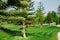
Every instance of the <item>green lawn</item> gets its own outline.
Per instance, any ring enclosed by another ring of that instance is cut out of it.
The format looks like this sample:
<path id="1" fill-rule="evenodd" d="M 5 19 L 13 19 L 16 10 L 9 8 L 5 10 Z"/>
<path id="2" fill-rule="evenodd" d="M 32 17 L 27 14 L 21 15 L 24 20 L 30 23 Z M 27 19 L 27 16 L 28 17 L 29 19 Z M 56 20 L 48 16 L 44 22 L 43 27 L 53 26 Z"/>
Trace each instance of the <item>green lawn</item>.
<path id="1" fill-rule="evenodd" d="M 58 28 L 54 26 L 43 26 L 42 28 L 38 26 L 36 26 L 28 27 L 26 30 L 27 38 L 25 39 L 21 37 L 21 32 L 20 32 L 22 28 L 22 26 L 10 24 L 4 24 L 2 25 L 3 27 L 8 29 L 7 32 L 4 30 L 0 30 L 0 40 L 57 40 L 57 34 L 60 30 L 60 28 Z"/>

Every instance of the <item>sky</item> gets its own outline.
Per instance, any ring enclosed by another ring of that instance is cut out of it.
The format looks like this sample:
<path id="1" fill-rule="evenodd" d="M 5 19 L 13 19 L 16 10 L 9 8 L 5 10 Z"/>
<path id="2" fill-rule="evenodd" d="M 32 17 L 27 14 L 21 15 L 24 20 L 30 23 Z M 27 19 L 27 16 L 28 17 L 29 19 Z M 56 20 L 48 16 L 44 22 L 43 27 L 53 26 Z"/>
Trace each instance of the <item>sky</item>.
<path id="1" fill-rule="evenodd" d="M 38 0 L 34 0 L 35 2 L 35 8 L 37 8 L 38 4 L 39 1 L 41 1 L 43 4 L 45 10 L 43 10 L 47 13 L 49 11 L 56 11 L 57 12 L 58 5 L 60 5 L 60 0 Z"/>
<path id="2" fill-rule="evenodd" d="M 44 12 L 47 13 L 49 12 L 47 11 L 56 11 L 57 12 L 58 5 L 60 5 L 60 0 L 36 0 L 32 0 L 35 1 L 35 5 L 34 6 L 36 10 L 39 2 L 40 1 L 43 3 L 44 8 Z M 11 9 L 14 9 L 10 7 L 8 7 Z"/>

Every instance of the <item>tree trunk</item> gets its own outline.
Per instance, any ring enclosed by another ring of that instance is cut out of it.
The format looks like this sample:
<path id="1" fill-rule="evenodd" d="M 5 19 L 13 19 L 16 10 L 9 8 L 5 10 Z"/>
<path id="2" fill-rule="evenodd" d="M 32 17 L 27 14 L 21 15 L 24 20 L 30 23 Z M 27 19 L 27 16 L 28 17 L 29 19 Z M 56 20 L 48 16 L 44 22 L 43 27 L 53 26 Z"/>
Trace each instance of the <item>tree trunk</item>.
<path id="1" fill-rule="evenodd" d="M 41 19 L 40 20 L 40 25 L 42 28 L 42 23 L 43 23 Z"/>
<path id="2" fill-rule="evenodd" d="M 41 27 L 42 26 L 42 22 L 40 22 Z"/>
<path id="3" fill-rule="evenodd" d="M 25 21 L 23 21 L 23 27 L 22 34 L 23 38 L 26 38 L 26 31 L 25 33 L 26 28 Z"/>
<path id="4" fill-rule="evenodd" d="M 50 23 L 49 21 L 49 25 L 50 27 Z"/>
<path id="5" fill-rule="evenodd" d="M 42 29 L 42 22 L 40 22 L 40 26 Z"/>

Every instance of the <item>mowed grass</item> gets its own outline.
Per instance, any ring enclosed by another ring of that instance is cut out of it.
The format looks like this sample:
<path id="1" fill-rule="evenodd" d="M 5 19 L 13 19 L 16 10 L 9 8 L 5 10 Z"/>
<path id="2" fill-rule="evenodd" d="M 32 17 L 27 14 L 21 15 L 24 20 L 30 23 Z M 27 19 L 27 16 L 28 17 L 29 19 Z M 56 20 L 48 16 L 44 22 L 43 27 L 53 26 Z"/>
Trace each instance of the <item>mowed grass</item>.
<path id="1" fill-rule="evenodd" d="M 5 28 L 9 29 L 7 30 L 8 32 L 1 30 L 0 31 L 0 40 L 58 40 L 57 34 L 60 30 L 60 28 L 59 28 L 55 26 L 44 26 L 40 27 L 38 24 L 38 26 L 34 26 L 30 27 L 32 26 L 26 28 L 26 32 L 27 38 L 22 38 L 21 36 L 21 32 L 20 31 L 22 30 L 22 26 L 20 25 L 7 24 L 5 24 L 1 25 Z M 8 31 L 9 30 L 11 31 Z M 17 32 L 16 33 L 16 31 L 17 31 Z"/>

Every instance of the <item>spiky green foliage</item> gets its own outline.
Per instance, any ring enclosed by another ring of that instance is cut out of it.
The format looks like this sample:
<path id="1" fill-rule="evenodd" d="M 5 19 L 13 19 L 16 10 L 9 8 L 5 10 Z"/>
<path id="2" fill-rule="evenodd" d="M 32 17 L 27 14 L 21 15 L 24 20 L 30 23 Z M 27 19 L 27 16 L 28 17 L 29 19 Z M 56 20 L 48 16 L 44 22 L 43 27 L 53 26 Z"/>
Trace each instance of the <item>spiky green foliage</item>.
<path id="1" fill-rule="evenodd" d="M 0 1 L 0 10 L 3 9 L 7 8 L 6 7 L 6 3 L 1 0 Z"/>
<path id="2" fill-rule="evenodd" d="M 20 0 L 8 0 L 7 2 L 7 6 L 6 4 L 7 8 L 9 6 L 16 6 L 19 10 L 9 10 L 11 11 L 5 10 L 0 10 L 0 15 L 3 17 L 5 16 L 6 18 L 7 20 L 7 16 L 9 19 L 9 15 L 11 18 L 11 16 L 15 17 L 11 19 L 14 19 L 16 17 L 20 17 L 18 16 L 26 18 L 28 16 L 28 12 L 26 8 L 27 8 L 29 4 L 28 1 Z M 5 6 L 3 4 L 0 5 Z M 20 5 L 20 6 L 19 7 L 19 5 Z M 0 8 L 1 8 L 1 7 L 0 6 Z M 3 9 L 4 9 L 4 8 L 3 7 Z M 21 8 L 22 9 L 20 9 L 20 8 Z M 0 18 L 1 18 L 1 17 L 0 16 Z M 3 18 L 3 19 L 4 19 L 5 18 Z M 4 15 L 4 16 L 3 16 L 3 15 Z"/>

